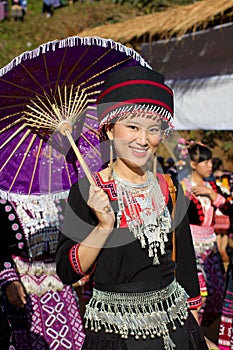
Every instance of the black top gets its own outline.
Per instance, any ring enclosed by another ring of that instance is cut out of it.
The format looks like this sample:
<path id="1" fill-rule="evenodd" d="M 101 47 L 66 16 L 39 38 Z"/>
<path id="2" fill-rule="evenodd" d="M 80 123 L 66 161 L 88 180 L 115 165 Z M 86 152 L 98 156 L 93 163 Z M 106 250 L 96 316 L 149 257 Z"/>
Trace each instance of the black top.
<path id="1" fill-rule="evenodd" d="M 105 245 L 98 256 L 96 267 L 93 276 L 96 288 L 107 290 L 112 289 L 117 291 L 122 284 L 129 286 L 143 281 L 145 286 L 154 283 L 154 289 L 165 288 L 174 278 L 175 273 L 178 281 L 186 290 L 190 298 L 194 298 L 200 295 L 198 282 L 194 250 L 187 216 L 184 210 L 185 202 L 182 189 L 178 191 L 175 220 L 176 230 L 176 264 L 171 260 L 172 244 L 172 232 L 169 233 L 169 240 L 166 244 L 166 254 L 159 257 L 160 265 L 153 265 L 153 258 L 148 257 L 148 251 L 147 247 L 143 249 L 139 241 L 133 237 L 128 228 L 117 228 L 115 227 Z M 86 237 L 97 223 L 97 218 L 87 204 L 87 200 L 89 191 L 89 184 L 85 177 L 71 187 L 66 211 L 63 229 L 63 233 L 58 244 L 56 259 L 57 267 L 57 272 L 63 283 L 68 284 L 73 283 L 82 277 L 77 274 L 70 264 L 69 256 L 69 252 L 72 246 Z M 114 180 L 106 183 L 102 181 L 98 184 L 108 193 L 114 212 L 117 213 L 118 209 Z M 172 211 L 172 204 L 167 185 L 163 191 L 169 210 Z M 164 188 L 164 178 L 160 176 L 159 181 L 162 188 L 162 180 Z"/>
<path id="2" fill-rule="evenodd" d="M 12 256 L 16 256 L 21 258 L 28 262 L 33 262 L 33 260 L 41 260 L 51 262 L 55 262 L 55 255 L 60 232 L 60 227 L 48 225 L 39 229 L 32 235 L 26 232 L 26 227 L 17 213 L 15 204 L 6 200 L 1 199 L 0 202 L 0 278 L 0 288 L 1 288 L 14 280 L 18 280 L 19 278 L 14 261 Z M 65 201 L 63 200 L 57 202 L 59 225 L 63 219 L 62 212 L 64 212 Z"/>

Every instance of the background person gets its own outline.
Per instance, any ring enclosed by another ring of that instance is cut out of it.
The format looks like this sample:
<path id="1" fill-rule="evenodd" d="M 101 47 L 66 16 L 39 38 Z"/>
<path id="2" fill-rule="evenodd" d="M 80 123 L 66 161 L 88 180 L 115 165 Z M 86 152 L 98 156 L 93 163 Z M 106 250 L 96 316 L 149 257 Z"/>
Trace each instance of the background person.
<path id="1" fill-rule="evenodd" d="M 209 327 L 220 316 L 222 308 L 225 277 L 225 273 L 223 263 L 217 247 L 215 229 L 215 215 L 217 208 L 222 212 L 228 215 L 231 209 L 230 202 L 221 194 L 221 190 L 214 181 L 205 180 L 212 174 L 212 153 L 209 148 L 202 144 L 194 141 L 189 148 L 190 164 L 192 171 L 191 175 L 181 181 L 185 194 L 189 201 L 188 212 L 189 221 L 194 244 L 197 261 L 200 289 L 205 302 L 200 311 L 201 325 Z"/>
<path id="2" fill-rule="evenodd" d="M 1 199 L 0 204 L 0 284 L 2 293 L 1 302 L 5 315 L 12 326 L 16 350 L 29 350 L 68 349 L 80 350 L 84 339 L 83 328 L 76 295 L 72 287 L 63 285 L 56 273 L 55 264 L 55 254 L 60 232 L 60 226 L 63 220 L 63 209 L 66 201 L 55 201 L 51 199 L 35 201 L 29 203 L 21 202 L 16 203 Z"/>

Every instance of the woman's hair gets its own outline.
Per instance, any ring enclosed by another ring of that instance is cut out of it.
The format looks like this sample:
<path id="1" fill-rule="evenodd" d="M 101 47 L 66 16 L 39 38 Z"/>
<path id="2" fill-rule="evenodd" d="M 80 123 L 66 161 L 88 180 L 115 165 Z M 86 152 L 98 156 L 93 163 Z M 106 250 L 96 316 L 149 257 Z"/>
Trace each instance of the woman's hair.
<path id="1" fill-rule="evenodd" d="M 208 149 L 205 145 L 199 144 L 198 144 L 194 142 L 194 143 L 189 146 L 191 147 L 188 147 L 189 155 L 190 155 L 190 159 L 195 162 L 198 163 L 208 160 L 212 158 L 212 153 L 209 148 Z"/>
<path id="2" fill-rule="evenodd" d="M 218 158 L 219 157 L 214 157 L 212 161 L 213 161 L 213 172 L 219 169 L 220 169 L 221 166 L 223 166 L 223 162 L 222 159 Z"/>

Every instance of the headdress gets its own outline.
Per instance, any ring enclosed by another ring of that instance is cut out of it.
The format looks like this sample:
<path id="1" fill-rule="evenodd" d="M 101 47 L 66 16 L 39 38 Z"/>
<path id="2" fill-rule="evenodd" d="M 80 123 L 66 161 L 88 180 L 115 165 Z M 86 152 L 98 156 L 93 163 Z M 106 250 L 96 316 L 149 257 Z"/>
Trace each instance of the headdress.
<path id="1" fill-rule="evenodd" d="M 106 124 L 113 121 L 120 116 L 134 113 L 144 113 L 148 116 L 158 115 L 163 120 L 162 127 L 165 134 L 168 134 L 174 128 L 173 121 L 173 92 L 168 86 L 164 84 L 164 78 L 162 74 L 145 67 L 139 66 L 133 66 L 118 70 L 108 75 L 105 81 L 103 90 L 98 99 L 97 105 L 100 129 Z"/>

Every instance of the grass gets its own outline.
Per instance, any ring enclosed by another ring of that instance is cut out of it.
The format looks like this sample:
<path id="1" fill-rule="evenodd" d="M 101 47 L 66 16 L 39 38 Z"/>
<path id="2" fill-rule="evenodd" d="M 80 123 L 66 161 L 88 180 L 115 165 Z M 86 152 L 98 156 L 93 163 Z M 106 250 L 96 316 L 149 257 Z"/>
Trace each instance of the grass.
<path id="1" fill-rule="evenodd" d="M 146 7 L 136 7 L 132 1 L 125 1 L 124 5 L 116 4 L 112 0 L 98 1 L 76 1 L 71 5 L 55 9 L 53 17 L 48 18 L 42 14 L 42 0 L 28 0 L 28 10 L 23 22 L 13 20 L 10 15 L 11 11 L 10 0 L 8 0 L 9 17 L 0 23 L 0 68 L 4 66 L 8 63 L 15 57 L 25 51 L 34 49 L 41 44 L 51 40 L 60 39 L 76 34 L 89 27 L 94 27 L 99 25 L 113 23 L 132 18 L 139 15 L 144 15 L 146 11 Z M 196 0 L 153 0 L 154 10 L 160 10 L 163 4 L 163 9 L 173 3 L 182 4 L 193 2 Z"/>
<path id="2" fill-rule="evenodd" d="M 111 2 L 102 1 L 84 2 L 74 2 L 73 5 L 63 7 L 54 10 L 54 15 L 49 18 L 42 14 L 42 1 L 34 0 L 28 0 L 28 9 L 23 22 L 13 20 L 10 15 L 10 6 L 8 6 L 9 13 L 9 17 L 0 23 L 0 67 L 4 66 L 8 63 L 15 57 L 25 51 L 34 49 L 41 44 L 52 40 L 64 38 L 68 36 L 75 35 L 82 30 L 86 28 L 96 26 L 105 23 L 112 23 L 134 17 L 142 12 L 131 6 L 126 5 L 122 6 Z"/>

